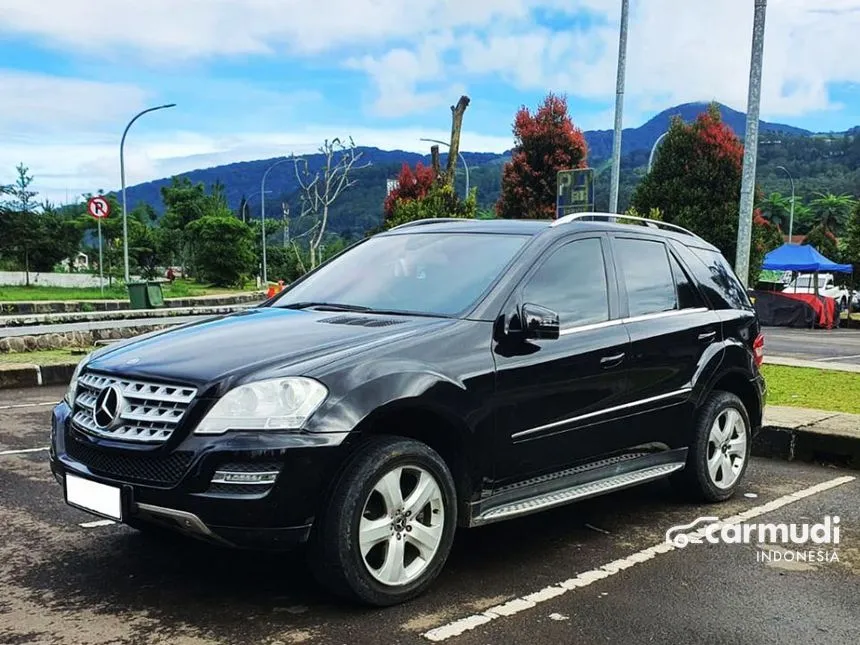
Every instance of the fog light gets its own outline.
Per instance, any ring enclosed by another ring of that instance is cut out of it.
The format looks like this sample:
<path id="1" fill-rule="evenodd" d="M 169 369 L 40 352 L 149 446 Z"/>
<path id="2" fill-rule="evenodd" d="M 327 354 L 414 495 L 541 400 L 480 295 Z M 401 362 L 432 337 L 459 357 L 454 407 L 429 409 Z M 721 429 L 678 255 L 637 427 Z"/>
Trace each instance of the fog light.
<path id="1" fill-rule="evenodd" d="M 244 472 L 216 471 L 210 483 L 217 484 L 270 484 L 274 483 L 279 471 L 255 472 Z"/>

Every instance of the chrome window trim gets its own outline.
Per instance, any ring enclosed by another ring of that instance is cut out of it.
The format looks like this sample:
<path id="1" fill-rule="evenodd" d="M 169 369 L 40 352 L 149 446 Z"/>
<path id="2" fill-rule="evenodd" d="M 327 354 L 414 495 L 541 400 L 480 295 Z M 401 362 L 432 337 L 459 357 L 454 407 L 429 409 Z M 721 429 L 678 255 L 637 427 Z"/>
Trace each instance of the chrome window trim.
<path id="1" fill-rule="evenodd" d="M 510 437 L 514 440 L 528 436 L 568 424 L 627 409 L 687 394 L 693 391 L 691 387 L 681 388 L 681 389 L 635 401 L 572 417 L 515 433 Z"/>
<path id="2" fill-rule="evenodd" d="M 609 327 L 627 323 L 639 322 L 673 316 L 700 313 L 705 313 L 711 311 L 706 307 L 697 307 L 646 314 L 638 316 L 616 319 L 566 328 L 559 332 L 560 336 Z"/>

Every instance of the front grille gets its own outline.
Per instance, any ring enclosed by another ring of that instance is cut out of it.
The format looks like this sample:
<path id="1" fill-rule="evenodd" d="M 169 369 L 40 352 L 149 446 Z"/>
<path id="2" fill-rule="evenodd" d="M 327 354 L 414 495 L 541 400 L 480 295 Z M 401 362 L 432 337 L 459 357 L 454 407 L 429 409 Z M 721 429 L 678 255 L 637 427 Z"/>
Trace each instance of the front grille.
<path id="1" fill-rule="evenodd" d="M 120 454 L 108 452 L 88 445 L 72 436 L 68 436 L 66 443 L 66 451 L 71 458 L 88 467 L 94 474 L 106 476 L 129 482 L 171 486 L 179 482 L 187 471 L 193 459 L 193 453 L 180 451 L 163 456 Z"/>
<path id="2" fill-rule="evenodd" d="M 152 444 L 161 444 L 168 440 L 181 421 L 188 407 L 197 394 L 196 388 L 141 381 L 87 372 L 79 378 L 72 420 L 75 428 L 90 435 L 116 440 Z M 96 422 L 94 411 L 99 394 L 109 386 L 116 386 L 122 394 L 119 404 L 119 416 L 115 422 L 101 425 Z"/>

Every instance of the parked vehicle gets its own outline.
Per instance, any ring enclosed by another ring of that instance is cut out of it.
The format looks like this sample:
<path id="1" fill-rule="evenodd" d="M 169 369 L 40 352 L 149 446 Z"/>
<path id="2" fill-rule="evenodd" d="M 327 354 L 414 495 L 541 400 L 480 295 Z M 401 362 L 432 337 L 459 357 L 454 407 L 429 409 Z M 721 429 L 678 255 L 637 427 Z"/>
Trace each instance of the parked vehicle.
<path id="1" fill-rule="evenodd" d="M 313 570 L 326 588 L 373 605 L 390 605 L 412 598 L 427 589 L 444 565 L 457 527 L 477 527 L 667 477 L 686 495 L 715 503 L 733 496 L 748 467 L 751 439 L 761 426 L 766 384 L 760 374 L 764 336 L 745 290 L 716 248 L 680 227 L 624 216 L 580 213 L 553 221 L 431 220 L 410 223 L 360 242 L 297 281 L 260 307 L 147 335 L 98 350 L 77 367 L 66 396 L 53 412 L 50 461 L 69 504 L 144 530 L 165 526 L 225 546 L 280 548 L 306 543 Z"/>
<path id="2" fill-rule="evenodd" d="M 849 301 L 849 291 L 843 287 L 835 284 L 834 275 L 831 273 L 818 273 L 818 295 L 833 298 L 837 302 L 841 309 L 846 309 Z M 793 280 L 789 277 L 784 291 L 787 293 L 800 293 L 811 294 L 815 293 L 815 285 L 816 283 L 814 274 L 801 274 Z"/>

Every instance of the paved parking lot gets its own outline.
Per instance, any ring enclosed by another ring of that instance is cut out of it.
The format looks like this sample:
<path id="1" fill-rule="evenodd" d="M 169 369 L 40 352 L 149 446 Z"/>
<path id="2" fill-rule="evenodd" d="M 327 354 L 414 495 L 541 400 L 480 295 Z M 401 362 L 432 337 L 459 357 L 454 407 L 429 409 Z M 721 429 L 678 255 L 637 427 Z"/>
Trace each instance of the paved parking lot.
<path id="1" fill-rule="evenodd" d="M 854 329 L 814 330 L 777 327 L 765 327 L 763 331 L 765 336 L 765 355 L 829 362 L 847 363 L 860 365 L 860 330 Z"/>
<path id="2" fill-rule="evenodd" d="M 50 402 L 63 395 L 60 387 L 0 393 L 0 643 L 170 644 L 414 644 L 440 642 L 473 645 L 555 643 L 834 643 L 855 642 L 860 629 L 860 482 L 853 473 L 828 467 L 756 459 L 739 497 L 721 506 L 697 506 L 678 501 L 664 482 L 478 530 L 460 532 L 445 571 L 428 594 L 404 606 L 377 611 L 341 604 L 316 589 L 299 554 L 287 555 L 227 551 L 185 539 L 145 537 L 124 526 L 100 522 L 65 505 L 45 461 Z M 663 540 L 667 529 L 710 514 L 724 518 L 745 511 L 750 522 L 821 522 L 825 514 L 840 515 L 841 542 L 834 547 L 839 561 L 802 563 L 781 561 L 759 562 L 757 546 L 692 544 L 682 549 L 669 549 Z"/>

